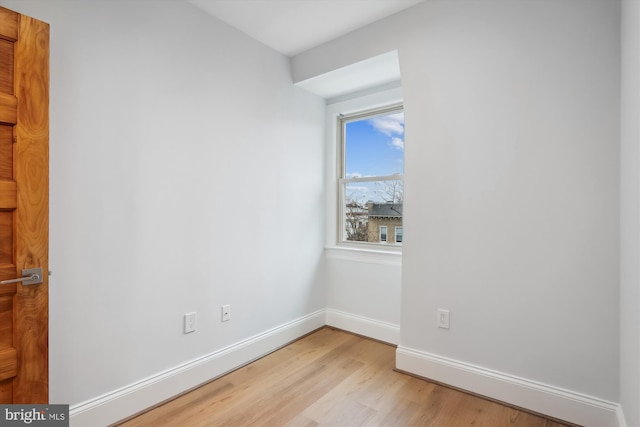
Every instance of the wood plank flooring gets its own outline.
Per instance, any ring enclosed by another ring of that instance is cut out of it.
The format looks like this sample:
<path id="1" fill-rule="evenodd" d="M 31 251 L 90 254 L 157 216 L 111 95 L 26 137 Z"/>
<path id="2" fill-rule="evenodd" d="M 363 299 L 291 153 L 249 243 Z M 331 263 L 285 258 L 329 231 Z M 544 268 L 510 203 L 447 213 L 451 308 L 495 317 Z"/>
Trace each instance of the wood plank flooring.
<path id="1" fill-rule="evenodd" d="M 178 426 L 183 427 L 211 426 L 220 427 L 252 426 L 299 427 L 333 426 L 337 427 L 372 426 L 407 427 L 412 426 L 476 426 L 499 427 L 503 426 L 560 427 L 565 425 L 395 371 L 395 347 L 331 328 L 325 327 L 269 355 L 120 425 L 124 427 Z"/>

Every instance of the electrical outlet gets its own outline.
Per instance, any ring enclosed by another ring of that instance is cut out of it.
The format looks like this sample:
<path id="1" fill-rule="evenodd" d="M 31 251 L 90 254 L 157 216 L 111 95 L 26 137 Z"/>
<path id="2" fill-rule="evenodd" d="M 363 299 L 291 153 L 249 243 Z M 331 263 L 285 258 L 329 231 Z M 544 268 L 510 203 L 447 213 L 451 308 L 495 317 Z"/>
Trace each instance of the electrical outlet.
<path id="1" fill-rule="evenodd" d="M 221 321 L 224 322 L 231 320 L 231 312 L 230 305 L 223 305 L 221 309 Z"/>
<path id="2" fill-rule="evenodd" d="M 197 313 L 196 312 L 192 312 L 184 315 L 184 332 L 185 334 L 193 332 L 196 330 Z"/>
<path id="3" fill-rule="evenodd" d="M 442 309 L 438 309 L 437 312 L 437 325 L 439 328 L 448 329 L 450 328 L 450 314 L 449 310 Z"/>

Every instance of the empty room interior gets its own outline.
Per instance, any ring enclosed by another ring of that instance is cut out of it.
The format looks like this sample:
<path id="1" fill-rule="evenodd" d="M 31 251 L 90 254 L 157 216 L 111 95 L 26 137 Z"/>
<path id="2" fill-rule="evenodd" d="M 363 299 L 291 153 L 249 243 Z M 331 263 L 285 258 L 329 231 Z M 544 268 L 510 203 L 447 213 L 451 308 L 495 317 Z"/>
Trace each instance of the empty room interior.
<path id="1" fill-rule="evenodd" d="M 49 403 L 70 404 L 71 426 L 107 426 L 118 422 L 258 359 L 325 326 L 396 346 L 389 368 L 569 423 L 587 426 L 640 427 L 640 0 L 134 0 L 0 0 L 1 6 L 50 24 L 50 156 Z M 399 115 L 404 117 L 376 130 L 403 169 L 375 182 L 370 172 L 348 170 L 352 154 L 344 144 L 345 129 L 362 113 Z M 401 200 L 373 200 L 374 183 L 401 180 Z M 338 24 L 369 8 L 384 10 L 337 32 Z M 352 237 L 349 220 L 363 217 L 369 233 Z M 308 28 L 301 17 L 311 11 L 322 25 Z M 291 32 L 273 30 L 286 22 Z M 354 189 L 361 192 L 359 201 L 350 198 Z"/>

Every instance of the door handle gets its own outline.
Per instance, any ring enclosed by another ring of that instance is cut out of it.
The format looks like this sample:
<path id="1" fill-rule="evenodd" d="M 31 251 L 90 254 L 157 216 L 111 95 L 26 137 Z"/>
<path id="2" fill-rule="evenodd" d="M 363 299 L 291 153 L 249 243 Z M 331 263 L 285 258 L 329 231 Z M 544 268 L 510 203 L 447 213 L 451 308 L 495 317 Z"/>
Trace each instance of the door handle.
<path id="1" fill-rule="evenodd" d="M 41 284 L 43 280 L 42 275 L 42 270 L 39 266 L 38 268 L 27 269 L 23 269 L 22 272 L 23 277 L 12 279 L 0 281 L 0 285 L 1 284 L 22 283 L 24 285 L 28 285 Z"/>

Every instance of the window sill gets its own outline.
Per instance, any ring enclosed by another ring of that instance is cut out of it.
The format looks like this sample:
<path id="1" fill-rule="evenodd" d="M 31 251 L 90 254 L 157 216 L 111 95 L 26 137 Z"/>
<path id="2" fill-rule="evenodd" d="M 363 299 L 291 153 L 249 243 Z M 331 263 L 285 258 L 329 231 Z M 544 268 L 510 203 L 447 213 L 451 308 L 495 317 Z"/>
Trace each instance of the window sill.
<path id="1" fill-rule="evenodd" d="M 347 245 L 343 246 L 333 246 L 325 248 L 325 253 L 327 258 L 348 261 L 376 264 L 393 265 L 400 266 L 402 262 L 402 250 L 400 246 L 393 246 L 389 248 L 380 248 L 379 245 L 371 246 L 356 246 Z"/>

